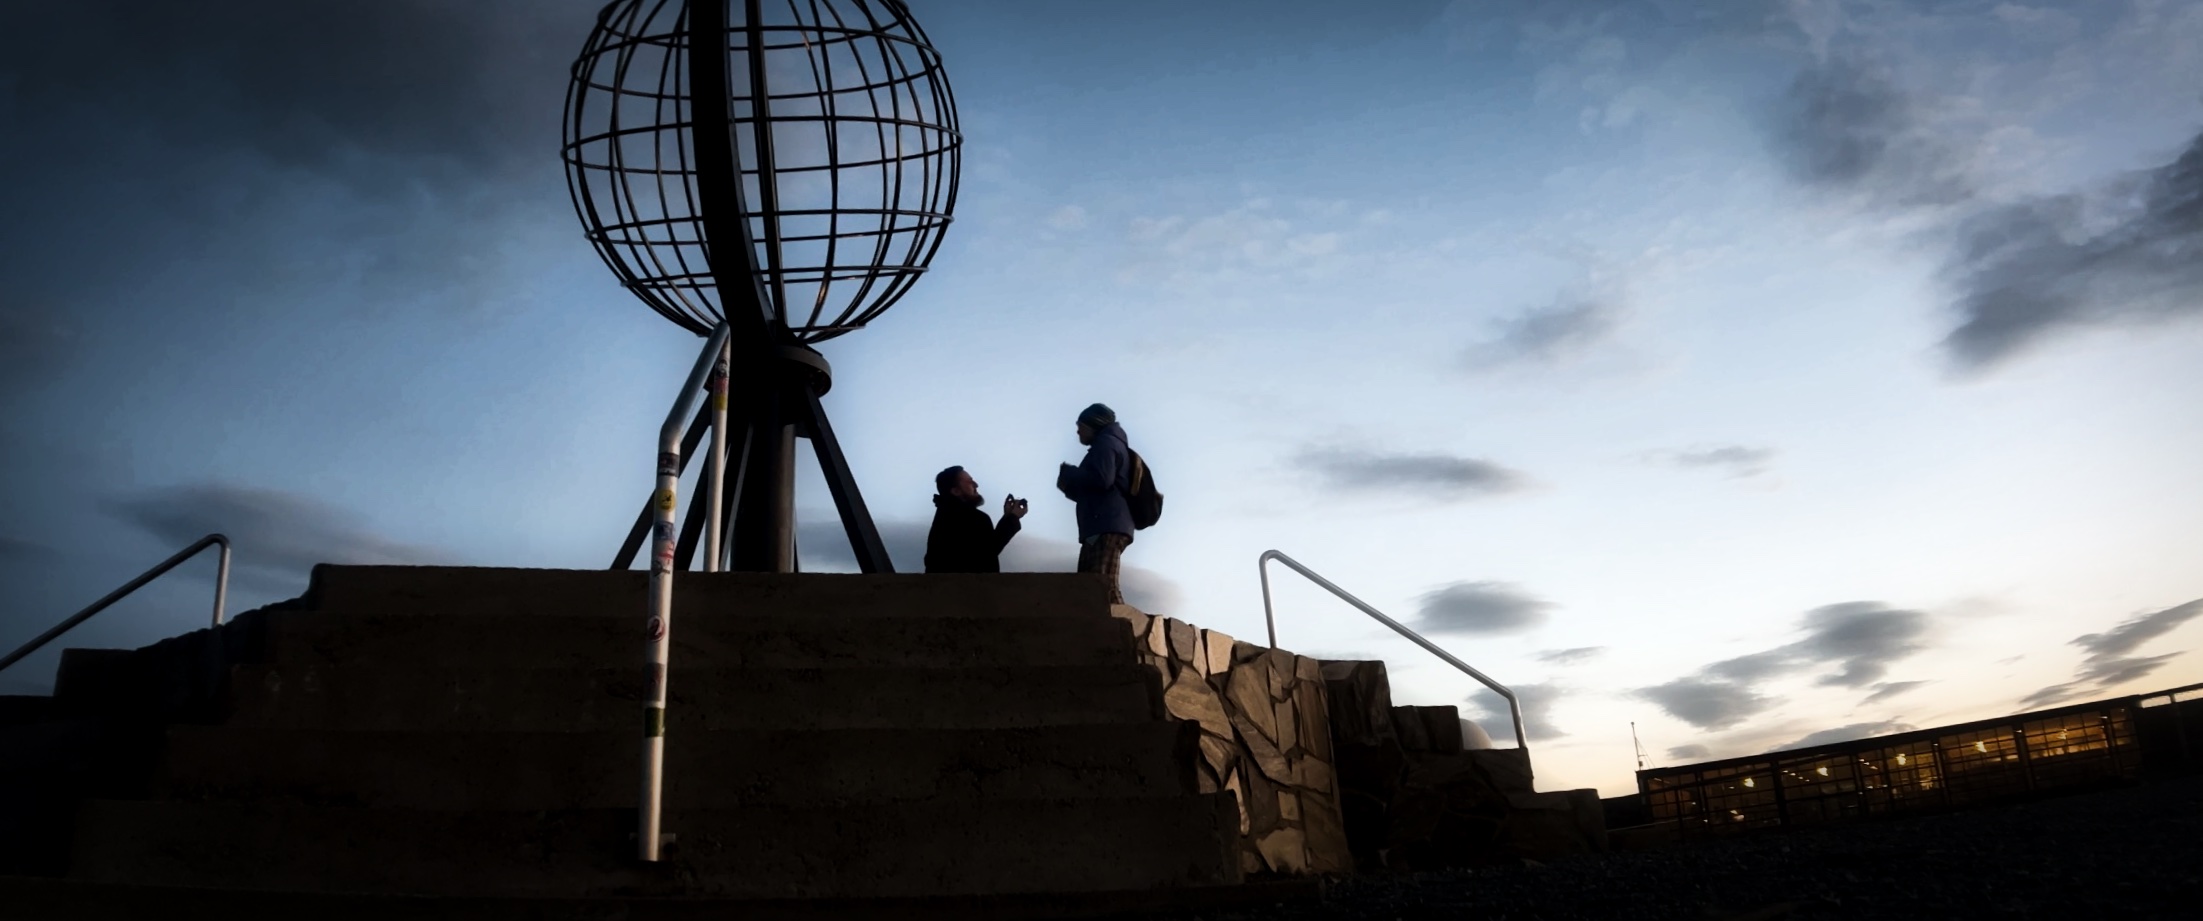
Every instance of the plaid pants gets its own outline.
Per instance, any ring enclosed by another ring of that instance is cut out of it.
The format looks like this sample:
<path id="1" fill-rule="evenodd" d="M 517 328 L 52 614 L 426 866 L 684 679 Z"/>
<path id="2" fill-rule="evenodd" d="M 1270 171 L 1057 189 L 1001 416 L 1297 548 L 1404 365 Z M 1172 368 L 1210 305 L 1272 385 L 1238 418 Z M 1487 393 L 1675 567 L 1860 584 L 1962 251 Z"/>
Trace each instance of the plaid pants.
<path id="1" fill-rule="evenodd" d="M 1083 573 L 1093 572 L 1105 574 L 1109 583 L 1109 601 L 1113 604 L 1124 604 L 1119 582 L 1121 555 L 1133 540 L 1130 535 L 1111 533 L 1105 533 L 1082 542 L 1077 570 Z"/>

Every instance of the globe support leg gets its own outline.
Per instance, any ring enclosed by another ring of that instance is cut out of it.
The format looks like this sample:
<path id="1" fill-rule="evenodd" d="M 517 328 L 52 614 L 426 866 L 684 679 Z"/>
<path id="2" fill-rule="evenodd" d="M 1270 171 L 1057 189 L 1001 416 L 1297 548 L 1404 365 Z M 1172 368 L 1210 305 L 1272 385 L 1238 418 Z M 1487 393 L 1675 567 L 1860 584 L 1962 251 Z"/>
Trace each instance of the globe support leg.
<path id="1" fill-rule="evenodd" d="M 852 475 L 816 392 L 806 387 L 803 392 L 806 427 L 829 490 L 833 498 L 861 572 L 869 574 L 895 572 L 877 529 Z"/>

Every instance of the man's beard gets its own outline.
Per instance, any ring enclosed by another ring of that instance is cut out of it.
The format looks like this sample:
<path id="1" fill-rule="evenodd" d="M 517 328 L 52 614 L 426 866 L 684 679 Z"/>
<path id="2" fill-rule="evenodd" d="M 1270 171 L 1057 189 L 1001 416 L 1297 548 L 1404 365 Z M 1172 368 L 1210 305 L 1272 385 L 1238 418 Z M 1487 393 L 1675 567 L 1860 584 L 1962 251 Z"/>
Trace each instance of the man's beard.
<path id="1" fill-rule="evenodd" d="M 976 493 L 966 500 L 968 504 L 974 507 L 984 506 L 985 500 L 983 495 Z"/>

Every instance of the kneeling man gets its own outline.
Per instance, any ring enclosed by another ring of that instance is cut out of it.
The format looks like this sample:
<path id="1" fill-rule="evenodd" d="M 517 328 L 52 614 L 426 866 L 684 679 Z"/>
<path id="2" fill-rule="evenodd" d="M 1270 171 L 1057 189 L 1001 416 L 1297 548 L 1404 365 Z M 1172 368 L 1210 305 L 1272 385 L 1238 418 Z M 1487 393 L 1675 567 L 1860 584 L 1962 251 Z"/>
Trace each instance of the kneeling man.
<path id="1" fill-rule="evenodd" d="M 1025 512 L 1028 502 L 1006 495 L 1000 522 L 991 521 L 981 507 L 984 501 L 973 478 L 960 466 L 951 466 L 936 476 L 937 494 L 934 498 L 936 513 L 929 532 L 924 563 L 926 573 L 1000 573 L 999 554 L 1021 527 L 1019 520 Z"/>

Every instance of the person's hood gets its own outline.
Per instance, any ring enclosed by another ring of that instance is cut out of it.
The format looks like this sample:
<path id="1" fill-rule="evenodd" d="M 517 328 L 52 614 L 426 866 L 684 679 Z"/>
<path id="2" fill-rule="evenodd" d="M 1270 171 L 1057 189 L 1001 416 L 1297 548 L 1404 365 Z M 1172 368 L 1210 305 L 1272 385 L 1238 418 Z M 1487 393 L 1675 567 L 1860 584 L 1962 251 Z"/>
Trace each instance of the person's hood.
<path id="1" fill-rule="evenodd" d="M 1097 430 L 1095 438 L 1097 443 L 1104 438 L 1111 438 L 1128 447 L 1129 443 L 1126 434 L 1119 423 L 1112 422 Z"/>

